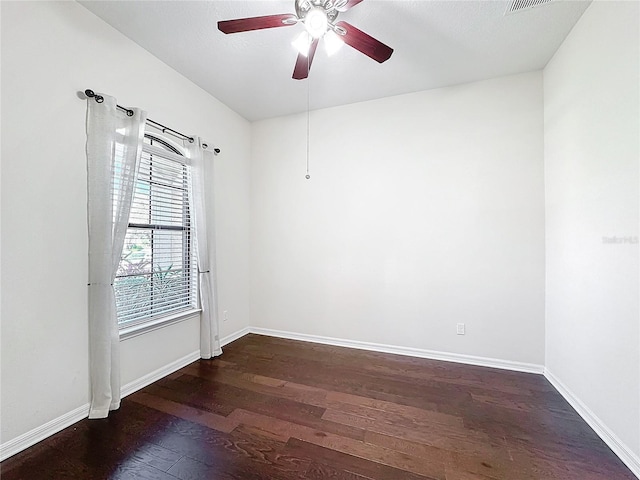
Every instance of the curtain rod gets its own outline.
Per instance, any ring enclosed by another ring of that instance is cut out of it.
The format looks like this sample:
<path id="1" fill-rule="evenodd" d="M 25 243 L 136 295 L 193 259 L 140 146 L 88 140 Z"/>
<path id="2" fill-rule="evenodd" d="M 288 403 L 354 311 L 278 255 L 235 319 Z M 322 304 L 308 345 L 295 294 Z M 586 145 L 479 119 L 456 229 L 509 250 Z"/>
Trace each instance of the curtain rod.
<path id="1" fill-rule="evenodd" d="M 194 142 L 194 138 L 172 129 L 162 124 L 148 118 L 147 117 L 146 122 L 159 129 L 164 133 L 169 133 L 180 138 L 184 140 L 189 140 L 190 144 Z M 97 103 L 103 103 L 104 97 L 96 93 L 90 89 L 85 89 L 84 94 L 89 98 L 94 98 Z M 116 107 L 124 112 L 129 116 L 133 116 L 134 113 L 133 110 L 127 108 L 116 104 Z M 218 148 L 214 148 L 213 150 L 215 154 L 219 154 L 221 150 Z M 201 144 L 205 149 L 209 146 L 205 143 Z"/>

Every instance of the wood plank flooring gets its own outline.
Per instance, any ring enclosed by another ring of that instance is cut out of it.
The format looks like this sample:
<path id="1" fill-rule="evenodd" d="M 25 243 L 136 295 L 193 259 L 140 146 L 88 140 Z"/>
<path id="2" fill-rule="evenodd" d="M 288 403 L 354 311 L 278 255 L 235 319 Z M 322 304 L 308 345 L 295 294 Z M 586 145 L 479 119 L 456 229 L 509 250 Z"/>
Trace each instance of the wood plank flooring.
<path id="1" fill-rule="evenodd" d="M 249 334 L 224 348 L 223 356 L 210 361 L 198 361 L 124 399 L 120 410 L 103 420 L 82 421 L 0 464 L 1 480 L 75 479 L 222 480 L 294 479 L 373 480 L 633 480 L 634 476 L 542 376 L 306 343 Z"/>

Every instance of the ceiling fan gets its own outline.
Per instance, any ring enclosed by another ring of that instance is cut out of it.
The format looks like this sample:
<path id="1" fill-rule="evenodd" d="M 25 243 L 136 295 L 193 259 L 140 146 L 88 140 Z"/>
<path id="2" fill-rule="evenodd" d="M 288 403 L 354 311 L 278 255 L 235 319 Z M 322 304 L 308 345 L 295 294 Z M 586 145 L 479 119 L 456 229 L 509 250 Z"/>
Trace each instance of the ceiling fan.
<path id="1" fill-rule="evenodd" d="M 254 30 L 290 26 L 300 23 L 304 23 L 305 29 L 294 43 L 299 52 L 292 77 L 299 80 L 307 78 L 320 39 L 324 38 L 328 51 L 337 49 L 343 42 L 380 63 L 388 60 L 393 53 L 393 49 L 344 21 L 335 22 L 339 14 L 362 2 L 364 0 L 295 0 L 295 14 L 280 14 L 221 21 L 217 22 L 219 30 L 226 34 L 236 33 Z"/>

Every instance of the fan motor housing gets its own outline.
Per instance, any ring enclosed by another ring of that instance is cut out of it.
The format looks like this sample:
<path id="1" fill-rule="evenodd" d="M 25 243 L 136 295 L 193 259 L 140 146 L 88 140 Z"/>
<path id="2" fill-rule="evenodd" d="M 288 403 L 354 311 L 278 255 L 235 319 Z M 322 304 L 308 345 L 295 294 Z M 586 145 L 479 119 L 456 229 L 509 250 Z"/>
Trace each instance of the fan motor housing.
<path id="1" fill-rule="evenodd" d="M 324 10 L 329 23 L 333 23 L 339 14 L 338 10 L 334 8 L 335 2 L 331 0 L 295 0 L 295 6 L 296 14 L 299 20 L 304 21 L 307 15 L 312 9 L 317 8 Z"/>

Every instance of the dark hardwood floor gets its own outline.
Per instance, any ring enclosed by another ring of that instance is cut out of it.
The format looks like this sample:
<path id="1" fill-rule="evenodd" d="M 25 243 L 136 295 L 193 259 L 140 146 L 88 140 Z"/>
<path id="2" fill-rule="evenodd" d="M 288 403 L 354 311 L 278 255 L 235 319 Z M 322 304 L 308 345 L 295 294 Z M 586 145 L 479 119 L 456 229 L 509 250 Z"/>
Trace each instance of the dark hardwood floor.
<path id="1" fill-rule="evenodd" d="M 1 480 L 28 479 L 142 479 L 157 480 L 226 479 L 443 480 L 557 480 L 601 480 L 636 479 L 632 474 L 542 376 L 348 349 L 248 334 L 225 348 L 222 357 L 192 364 L 124 399 L 120 410 L 103 420 L 84 420 L 0 464 Z"/>

